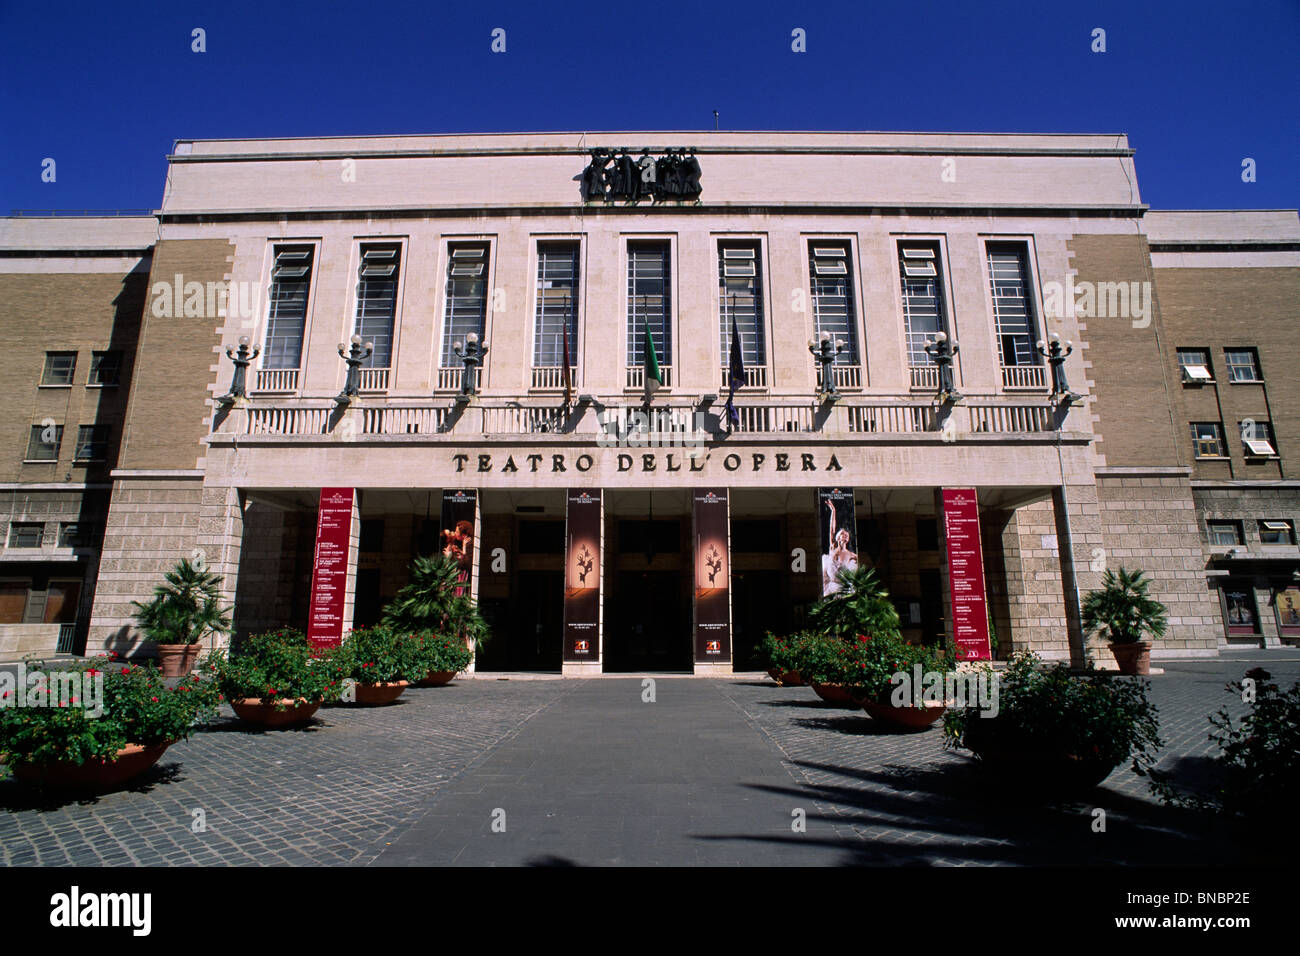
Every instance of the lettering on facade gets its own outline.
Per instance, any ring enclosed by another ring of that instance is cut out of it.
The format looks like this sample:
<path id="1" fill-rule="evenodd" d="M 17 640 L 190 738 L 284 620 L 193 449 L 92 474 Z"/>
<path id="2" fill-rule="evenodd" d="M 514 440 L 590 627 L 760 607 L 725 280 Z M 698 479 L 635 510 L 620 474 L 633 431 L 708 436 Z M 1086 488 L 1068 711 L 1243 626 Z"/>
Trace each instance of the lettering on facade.
<path id="1" fill-rule="evenodd" d="M 469 471 L 500 474 L 531 473 L 564 474 L 571 468 L 579 472 L 588 472 L 595 466 L 595 458 L 589 452 L 574 456 L 564 453 L 518 455 L 518 462 L 515 454 L 476 454 L 458 453 L 451 456 L 457 473 Z M 770 454 L 756 453 L 729 453 L 721 458 L 722 468 L 729 472 L 740 471 L 745 464 L 753 472 L 782 472 L 796 470 L 803 472 L 836 472 L 844 470 L 834 453 L 827 458 L 810 453 L 799 454 L 798 468 L 794 469 L 789 453 Z M 616 472 L 677 472 L 698 473 L 706 471 L 706 465 L 712 458 L 712 452 L 700 456 L 671 452 L 634 454 L 618 453 L 615 457 Z"/>
<path id="2" fill-rule="evenodd" d="M 692 149 L 679 148 L 667 150 L 663 155 L 654 158 L 646 148 L 639 157 L 634 158 L 625 147 L 620 150 L 597 148 L 591 151 L 591 159 L 581 176 L 584 200 L 624 201 L 635 203 L 645 198 L 657 202 L 668 200 L 698 200 L 701 192 L 701 169 Z"/>

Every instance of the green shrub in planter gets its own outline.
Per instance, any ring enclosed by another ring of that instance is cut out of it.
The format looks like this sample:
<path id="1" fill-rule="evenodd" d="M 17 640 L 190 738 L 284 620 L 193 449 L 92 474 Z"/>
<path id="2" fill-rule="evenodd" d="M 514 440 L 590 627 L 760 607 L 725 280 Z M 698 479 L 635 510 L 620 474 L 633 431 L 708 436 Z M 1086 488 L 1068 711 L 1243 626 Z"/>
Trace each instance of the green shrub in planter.
<path id="1" fill-rule="evenodd" d="M 314 703 L 337 699 L 341 691 L 340 659 L 336 649 L 315 650 L 303 632 L 295 628 L 282 628 L 245 639 L 232 653 L 216 652 L 205 659 L 200 670 L 212 677 L 221 696 L 227 700 L 259 699 L 266 703 L 274 703 L 277 710 L 287 709 L 289 701 L 303 700 Z"/>
<path id="2" fill-rule="evenodd" d="M 792 642 L 790 653 L 793 670 L 797 670 L 803 680 L 809 683 L 835 685 L 844 684 L 847 673 L 846 652 L 849 646 L 844 640 L 833 634 L 817 632 L 807 632 L 797 636 Z"/>
<path id="3" fill-rule="evenodd" d="M 756 649 L 756 656 L 759 667 L 764 670 L 772 670 L 784 673 L 796 670 L 795 662 L 796 647 L 804 635 L 798 634 L 786 636 L 777 636 L 768 630 Z"/>
<path id="4" fill-rule="evenodd" d="M 1164 774 L 1152 772 L 1152 790 L 1169 803 L 1219 814 L 1251 824 L 1273 828 L 1293 811 L 1300 794 L 1300 682 L 1283 693 L 1265 669 L 1255 668 L 1245 674 L 1253 683 L 1254 697 L 1248 713 L 1238 721 L 1224 708 L 1208 718 L 1213 729 L 1208 737 L 1221 748 L 1216 760 L 1219 772 L 1213 793 L 1209 797 L 1179 793 Z M 1243 685 L 1227 684 L 1226 691 L 1240 698 L 1246 696 Z"/>
<path id="5" fill-rule="evenodd" d="M 872 638 L 861 634 L 855 641 L 846 643 L 846 649 L 842 652 L 843 664 L 842 682 L 849 687 L 854 697 L 869 703 L 892 704 L 898 684 L 893 680 L 897 673 L 907 674 L 909 682 L 915 682 L 916 666 L 920 666 L 922 676 L 936 674 L 942 679 L 955 669 L 950 658 L 941 655 L 931 646 L 910 644 L 895 634 L 883 634 Z M 910 694 L 905 705 L 911 705 L 914 697 Z"/>
<path id="6" fill-rule="evenodd" d="M 353 680 L 360 684 L 375 684 L 422 680 L 429 672 L 421 655 L 421 647 L 410 630 L 379 626 L 352 630 L 338 647 L 336 659 L 340 678 Z"/>
<path id="7" fill-rule="evenodd" d="M 436 634 L 431 631 L 421 631 L 408 636 L 416 643 L 416 657 L 419 667 L 422 671 L 421 677 L 428 674 L 442 672 L 458 673 L 470 665 L 473 655 L 462 640 L 454 636 Z"/>
<path id="8" fill-rule="evenodd" d="M 118 751 L 130 744 L 151 745 L 176 742 L 190 736 L 198 722 L 216 713 L 217 693 L 214 686 L 191 674 L 169 689 L 156 667 L 118 663 L 103 657 L 71 665 L 59 664 L 52 671 L 36 661 L 26 665 L 29 674 L 38 671 L 45 675 L 45 704 L 33 706 L 27 688 L 4 689 L 5 701 L 0 710 L 0 747 L 8 765 L 43 764 L 65 761 L 80 765 L 91 759 L 116 760 Z M 85 700 L 76 698 L 60 701 L 56 689 L 71 677 L 83 688 L 100 676 L 104 679 L 101 707 L 88 711 Z M 9 697 L 20 693 L 27 699 L 21 707 Z"/>
<path id="9" fill-rule="evenodd" d="M 982 717 L 978 706 L 947 712 L 944 722 L 945 746 L 970 750 L 984 762 L 1008 770 L 1044 775 L 1047 786 L 1059 781 L 1068 784 L 1098 783 L 1113 769 L 1131 757 L 1136 773 L 1147 774 L 1161 745 L 1158 734 L 1157 711 L 1147 698 L 1149 682 L 1095 672 L 1073 677 L 1064 664 L 1042 668 L 1040 659 L 1031 652 L 1022 652 L 1014 657 L 1005 671 L 997 674 L 999 700 L 997 717 Z"/>

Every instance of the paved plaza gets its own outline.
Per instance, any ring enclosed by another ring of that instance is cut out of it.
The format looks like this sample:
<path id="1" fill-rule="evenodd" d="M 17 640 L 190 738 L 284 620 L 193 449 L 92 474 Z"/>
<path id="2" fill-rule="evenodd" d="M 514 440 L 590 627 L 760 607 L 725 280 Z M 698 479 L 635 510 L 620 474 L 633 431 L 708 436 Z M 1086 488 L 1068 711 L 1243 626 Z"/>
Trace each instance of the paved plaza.
<path id="1" fill-rule="evenodd" d="M 229 713 L 170 750 L 156 768 L 129 789 L 83 800 L 46 800 L 10 780 L 0 783 L 0 865 L 840 865 L 1207 864 L 1267 861 L 1267 849 L 1240 839 L 1225 823 L 1162 808 L 1128 767 L 1119 768 L 1083 803 L 1037 806 L 995 787 L 967 755 L 943 750 L 939 727 L 913 734 L 888 733 L 863 714 L 825 706 L 808 688 L 781 688 L 755 674 L 724 679 L 656 676 L 651 703 L 643 678 L 463 680 L 448 687 L 410 690 L 397 704 L 382 708 L 325 707 L 311 726 L 300 731 L 250 732 Z M 1203 778 L 1210 753 L 1208 714 L 1223 706 L 1243 710 L 1223 686 L 1262 663 L 1284 687 L 1300 678 L 1300 652 L 1286 650 L 1233 652 L 1218 660 L 1171 662 L 1151 682 L 1165 744 L 1161 764 L 1191 783 Z M 1094 832 L 1095 809 L 1105 810 L 1106 832 Z"/>

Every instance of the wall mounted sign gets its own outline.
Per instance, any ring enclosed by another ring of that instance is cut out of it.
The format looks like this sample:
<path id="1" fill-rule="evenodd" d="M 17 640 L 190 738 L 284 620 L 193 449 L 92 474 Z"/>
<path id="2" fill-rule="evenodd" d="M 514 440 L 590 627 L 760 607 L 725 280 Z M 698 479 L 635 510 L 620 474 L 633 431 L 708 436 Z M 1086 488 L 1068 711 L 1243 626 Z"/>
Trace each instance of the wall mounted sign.
<path id="1" fill-rule="evenodd" d="M 455 590 L 457 595 L 472 594 L 475 531 L 477 508 L 477 493 L 475 489 L 463 490 L 444 490 L 442 502 L 440 547 L 443 555 L 457 561 L 460 571 L 458 579 L 462 584 Z"/>
<path id="2" fill-rule="evenodd" d="M 991 651 L 988 628 L 988 615 L 980 533 L 978 498 L 975 488 L 946 488 L 941 491 L 953 620 L 953 634 L 958 661 L 991 660 Z"/>
<path id="3" fill-rule="evenodd" d="M 857 570 L 858 564 L 854 492 L 852 488 L 818 488 L 816 494 L 816 508 L 820 527 L 821 595 L 826 596 L 839 590 L 838 574 L 842 570 Z"/>
<path id="4" fill-rule="evenodd" d="M 698 489 L 693 492 L 694 544 L 695 661 L 700 662 L 724 662 L 731 660 L 729 581 L 730 575 L 728 494 L 726 489 Z"/>
<path id="5" fill-rule="evenodd" d="M 350 488 L 321 488 L 320 494 L 307 634 L 310 643 L 316 647 L 332 646 L 341 643 L 345 622 L 346 593 L 355 489 Z"/>
<path id="6" fill-rule="evenodd" d="M 634 158 L 625 147 L 616 153 L 613 149 L 592 149 L 590 162 L 582 173 L 583 196 L 587 200 L 624 201 L 634 203 L 644 199 L 651 199 L 657 202 L 668 200 L 697 200 L 701 192 L 701 169 L 692 149 L 670 149 L 658 157 L 651 156 L 647 150 Z"/>
<path id="7" fill-rule="evenodd" d="M 601 557 L 602 495 L 600 490 L 570 489 L 567 494 L 566 551 L 563 640 L 563 660 L 597 662 L 598 656 L 594 649 L 598 647 L 602 561 Z"/>

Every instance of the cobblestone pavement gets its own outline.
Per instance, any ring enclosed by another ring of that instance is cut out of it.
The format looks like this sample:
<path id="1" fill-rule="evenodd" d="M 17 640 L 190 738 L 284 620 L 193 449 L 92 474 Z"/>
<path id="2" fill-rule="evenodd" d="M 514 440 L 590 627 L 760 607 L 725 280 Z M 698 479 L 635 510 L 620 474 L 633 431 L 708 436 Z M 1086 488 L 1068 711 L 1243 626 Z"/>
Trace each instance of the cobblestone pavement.
<path id="1" fill-rule="evenodd" d="M 1163 806 L 1151 795 L 1147 781 L 1121 765 L 1084 803 L 1035 805 L 997 788 L 968 754 L 943 749 L 939 725 L 918 733 L 892 733 L 859 713 L 829 708 L 807 688 L 776 688 L 759 680 L 726 685 L 727 696 L 782 750 L 794 779 L 815 788 L 818 811 L 848 847 L 837 862 L 850 865 L 1136 864 L 1147 865 L 1276 863 L 1267 847 L 1246 843 L 1227 824 Z M 1175 774 L 1175 782 L 1192 789 L 1200 788 L 1217 747 L 1208 740 L 1208 715 L 1224 706 L 1236 717 L 1247 708 L 1223 688 L 1255 666 L 1264 666 L 1284 689 L 1300 678 L 1300 653 L 1286 651 L 1237 653 L 1213 662 L 1158 662 L 1166 673 L 1151 677 L 1151 701 L 1158 707 L 1163 748 L 1157 769 Z M 1095 809 L 1105 810 L 1105 832 L 1094 832 Z"/>
<path id="2" fill-rule="evenodd" d="M 606 832 L 621 834 L 619 854 L 604 853 L 592 831 L 575 840 L 561 831 L 521 849 L 522 858 L 497 860 L 470 846 L 485 818 L 464 819 L 459 862 L 533 862 L 544 859 L 626 863 L 1009 864 L 1252 862 L 1260 848 L 1243 846 L 1224 825 L 1162 808 L 1130 769 L 1120 768 L 1083 804 L 1035 806 L 993 788 L 968 756 L 943 750 L 938 727 L 916 734 L 885 733 L 864 715 L 824 706 L 808 688 L 780 688 L 763 678 L 661 680 L 657 709 L 684 704 L 682 717 L 665 710 L 643 727 L 598 720 L 604 699 L 626 680 L 463 680 L 448 687 L 410 690 L 395 706 L 372 709 L 325 707 L 309 729 L 250 733 L 229 715 L 169 750 L 160 765 L 130 789 L 82 800 L 46 802 L 11 780 L 0 783 L 0 865 L 349 865 L 450 862 L 444 834 L 467 797 L 502 785 L 543 818 L 574 805 L 575 772 L 592 791 L 615 798 L 587 803 Z M 1292 651 L 1236 654 L 1233 660 L 1165 663 L 1166 673 L 1150 678 L 1166 745 L 1161 766 L 1195 782 L 1212 752 L 1207 715 L 1221 706 L 1243 709 L 1222 687 L 1260 662 L 1286 687 L 1300 677 L 1300 654 Z M 807 833 L 791 834 L 789 808 L 807 808 Z M 631 763 L 638 753 L 665 766 L 647 775 Z M 1106 811 L 1106 832 L 1092 830 L 1096 807 Z M 194 810 L 204 811 L 207 832 L 193 833 Z M 686 809 L 675 814 L 672 800 L 689 790 Z M 662 811 L 644 810 L 661 786 Z M 591 733 L 585 743 L 571 734 L 579 722 Z M 622 760 L 600 776 L 606 753 Z M 763 823 L 777 810 L 787 823 Z M 704 720 L 716 725 L 684 732 Z"/>

